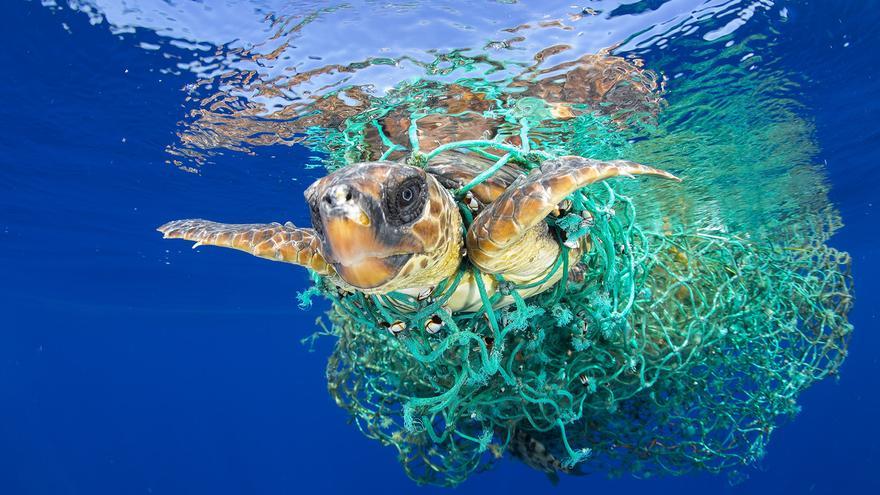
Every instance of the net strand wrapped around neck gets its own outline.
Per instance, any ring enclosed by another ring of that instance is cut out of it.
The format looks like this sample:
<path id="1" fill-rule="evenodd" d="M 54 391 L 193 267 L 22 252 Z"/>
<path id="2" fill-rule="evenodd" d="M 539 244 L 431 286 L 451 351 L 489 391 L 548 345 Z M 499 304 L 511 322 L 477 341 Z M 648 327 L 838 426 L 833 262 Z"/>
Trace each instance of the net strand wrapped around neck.
<path id="1" fill-rule="evenodd" d="M 419 483 L 455 485 L 496 462 L 523 435 L 541 442 L 559 461 L 558 469 L 637 475 L 680 474 L 695 470 L 719 472 L 754 463 L 761 458 L 770 435 L 781 419 L 797 413 L 797 395 L 813 382 L 836 373 L 845 356 L 850 330 L 847 315 L 852 303 L 848 255 L 823 244 L 839 221 L 832 211 L 817 212 L 790 230 L 786 246 L 754 241 L 716 229 L 659 224 L 651 228 L 636 221 L 636 205 L 608 181 L 573 193 L 567 214 L 547 220 L 560 238 L 591 237 L 591 249 L 582 255 L 582 277 L 564 277 L 555 288 L 523 301 L 516 286 L 499 281 L 516 303 L 499 311 L 482 288 L 483 312 L 451 314 L 442 305 L 466 272 L 477 270 L 464 261 L 457 276 L 423 302 L 397 293 L 380 296 L 344 293 L 315 275 L 315 289 L 332 301 L 330 333 L 338 339 L 327 368 L 329 391 L 365 435 L 396 448 L 405 472 Z M 455 192 L 466 226 L 473 218 L 462 200 L 468 189 L 510 160 L 528 170 L 554 155 L 554 149 L 537 149 L 528 136 L 534 122 L 527 116 L 513 115 L 523 146 L 514 146 L 499 139 L 450 143 L 428 153 L 420 152 L 416 135 L 418 117 L 412 119 L 409 163 L 423 166 L 444 150 L 486 154 L 489 149 L 506 154 L 472 183 Z M 337 136 L 330 156 L 356 162 L 363 149 L 363 126 L 377 126 L 376 115 L 366 115 Z M 425 321 L 435 315 L 444 322 L 437 334 L 425 332 Z M 383 159 L 405 148 L 384 138 Z M 570 273 L 566 247 L 553 268 Z M 386 327 L 400 321 L 407 329 L 395 336 Z"/>

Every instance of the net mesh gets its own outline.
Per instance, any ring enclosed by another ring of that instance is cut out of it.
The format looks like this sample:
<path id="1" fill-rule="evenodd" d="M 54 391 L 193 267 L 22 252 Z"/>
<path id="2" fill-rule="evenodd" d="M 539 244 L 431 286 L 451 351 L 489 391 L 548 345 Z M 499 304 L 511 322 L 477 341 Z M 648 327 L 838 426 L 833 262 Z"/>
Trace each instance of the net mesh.
<path id="1" fill-rule="evenodd" d="M 499 278 L 501 290 L 494 298 L 482 291 L 483 311 L 451 314 L 443 304 L 471 267 L 465 259 L 458 274 L 424 300 L 397 293 L 375 296 L 343 292 L 316 275 L 314 287 L 301 296 L 304 304 L 319 293 L 332 301 L 326 333 L 338 339 L 327 366 L 328 390 L 366 436 L 396 449 L 406 474 L 419 483 L 455 485 L 503 458 L 506 451 L 522 456 L 521 443 L 537 442 L 551 461 L 536 467 L 547 471 L 629 473 L 642 477 L 657 474 L 680 474 L 696 470 L 731 471 L 760 459 L 774 427 L 797 412 L 797 395 L 815 381 L 836 373 L 846 354 L 851 327 L 846 318 L 852 304 L 849 256 L 824 244 L 840 222 L 833 209 L 816 210 L 780 230 L 784 243 L 753 239 L 721 228 L 696 225 L 656 215 L 637 218 L 638 202 L 621 179 L 608 181 L 575 192 L 565 215 L 547 219 L 559 239 L 591 238 L 591 247 L 573 267 L 564 247 L 553 269 L 568 273 L 553 289 L 524 300 L 518 287 Z M 428 151 L 420 150 L 417 128 L 428 114 L 420 104 L 437 86 L 416 85 L 375 102 L 370 108 L 346 119 L 336 130 L 313 128 L 309 145 L 326 153 L 328 169 L 361 160 L 399 158 L 422 167 L 443 151 L 478 153 L 498 161 L 455 193 L 466 226 L 473 220 L 465 199 L 468 190 L 508 162 L 527 170 L 561 153 L 611 159 L 626 142 L 618 119 L 588 111 L 562 123 L 552 121 L 545 103 L 533 97 L 496 99 L 491 118 L 500 121 L 495 138 L 446 142 Z M 378 122 L 398 110 L 409 115 L 403 144 L 390 138 Z M 516 304 L 492 310 L 495 298 L 511 295 Z M 424 329 L 430 320 L 442 329 L 433 333 Z M 480 87 L 490 100 L 492 90 Z M 404 331 L 388 332 L 395 324 Z"/>

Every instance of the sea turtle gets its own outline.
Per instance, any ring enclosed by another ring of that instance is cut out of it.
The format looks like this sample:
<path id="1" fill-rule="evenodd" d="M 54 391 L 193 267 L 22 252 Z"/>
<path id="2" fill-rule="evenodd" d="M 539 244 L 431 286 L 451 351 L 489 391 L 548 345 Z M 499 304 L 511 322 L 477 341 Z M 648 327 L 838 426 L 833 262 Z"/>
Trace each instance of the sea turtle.
<path id="1" fill-rule="evenodd" d="M 450 188 L 470 181 L 489 165 L 480 159 L 456 151 L 439 155 L 425 168 L 392 161 L 361 162 L 344 167 L 316 181 L 304 192 L 311 211 L 313 228 L 299 228 L 290 223 L 248 224 L 226 224 L 197 219 L 172 221 L 157 229 L 167 238 L 183 238 L 201 244 L 239 249 L 264 258 L 301 265 L 329 278 L 343 290 L 375 295 L 398 291 L 420 299 L 430 297 L 435 287 L 455 276 L 464 258 L 479 270 L 489 296 L 499 289 L 495 274 L 514 284 L 529 284 L 547 277 L 562 248 L 544 220 L 569 194 L 592 183 L 616 176 L 651 175 L 678 180 L 668 172 L 627 161 L 599 161 L 571 155 L 549 160 L 527 174 L 516 165 L 507 165 L 472 191 L 477 214 L 465 233 L 462 218 Z M 482 305 L 479 289 L 472 272 L 467 273 L 446 303 L 449 311 L 474 311 Z M 546 281 L 519 292 L 524 298 L 542 292 L 560 280 L 561 270 L 556 270 Z M 585 239 L 571 245 L 570 258 L 576 260 L 589 241 Z M 498 307 L 511 303 L 510 295 L 498 301 Z"/>
<path id="2" fill-rule="evenodd" d="M 229 225 L 197 219 L 169 222 L 158 229 L 168 238 L 183 238 L 201 245 L 215 245 L 243 250 L 260 257 L 302 265 L 328 278 L 342 290 L 374 294 L 401 292 L 422 300 L 432 297 L 435 288 L 456 275 L 464 259 L 477 268 L 489 297 L 499 290 L 497 275 L 509 283 L 524 284 L 545 280 L 519 292 L 524 298 L 545 291 L 561 279 L 561 269 L 547 277 L 560 253 L 560 245 L 544 220 L 571 193 L 590 184 L 615 176 L 652 175 L 678 180 L 669 173 L 627 161 L 601 161 L 570 155 L 546 161 L 531 172 L 510 162 L 471 190 L 466 200 L 476 217 L 465 233 L 460 212 L 451 192 L 470 182 L 494 163 L 478 154 L 447 150 L 432 158 L 424 167 L 409 165 L 402 151 L 379 157 L 382 139 L 371 126 L 363 132 L 366 161 L 347 165 L 312 184 L 304 193 L 311 211 L 313 228 L 299 228 L 290 223 Z M 539 78 L 537 72 L 514 83 L 518 91 L 502 98 L 519 98 L 559 121 L 575 117 L 582 106 L 602 114 L 624 108 L 646 115 L 656 111 L 657 99 L 653 77 L 629 61 L 602 53 L 545 70 L 553 77 Z M 435 111 L 422 116 L 415 137 L 424 152 L 457 140 L 475 139 L 498 132 L 504 123 L 498 118 L 488 118 L 498 101 L 456 84 L 438 87 L 440 96 L 424 103 Z M 474 272 L 469 270 L 446 303 L 448 311 L 474 311 L 483 306 Z M 352 110 L 335 97 L 318 100 L 308 124 L 331 128 L 341 124 Z M 410 114 L 400 109 L 389 111 L 379 122 L 385 140 L 400 143 L 412 137 Z M 588 238 L 569 243 L 572 262 L 588 247 Z M 512 303 L 511 296 L 497 298 L 496 308 Z M 505 141 L 513 145 L 521 144 L 516 134 Z"/>

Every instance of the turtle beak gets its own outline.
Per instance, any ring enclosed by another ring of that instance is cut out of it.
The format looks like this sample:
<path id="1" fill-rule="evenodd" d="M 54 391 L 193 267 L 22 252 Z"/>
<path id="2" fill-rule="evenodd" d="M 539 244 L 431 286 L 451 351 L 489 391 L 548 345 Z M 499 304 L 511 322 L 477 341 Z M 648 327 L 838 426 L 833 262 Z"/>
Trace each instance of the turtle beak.
<path id="1" fill-rule="evenodd" d="M 328 188 L 320 198 L 320 216 L 323 226 L 326 254 L 333 261 L 348 265 L 359 262 L 363 258 L 370 255 L 375 255 L 382 251 L 380 244 L 377 240 L 372 220 L 366 212 L 366 208 L 361 204 L 367 199 L 361 197 L 361 193 L 345 183 L 334 185 Z"/>

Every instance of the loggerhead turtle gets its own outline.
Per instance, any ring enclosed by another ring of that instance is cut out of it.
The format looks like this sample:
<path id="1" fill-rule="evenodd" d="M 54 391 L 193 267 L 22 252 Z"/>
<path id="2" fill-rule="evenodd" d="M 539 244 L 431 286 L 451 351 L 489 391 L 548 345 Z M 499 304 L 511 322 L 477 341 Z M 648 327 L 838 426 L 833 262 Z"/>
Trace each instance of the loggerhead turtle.
<path id="1" fill-rule="evenodd" d="M 489 297 L 499 290 L 497 275 L 514 284 L 529 284 L 548 278 L 541 283 L 518 291 L 523 298 L 543 292 L 560 280 L 562 272 L 553 268 L 561 247 L 544 219 L 573 191 L 610 177 L 646 174 L 678 180 L 667 172 L 626 161 L 603 162 L 571 155 L 547 161 L 530 172 L 510 162 L 470 190 L 468 202 L 476 217 L 465 233 L 461 215 L 451 191 L 469 183 L 494 163 L 476 154 L 452 150 L 439 153 L 423 168 L 407 165 L 404 156 L 391 154 L 393 161 L 377 160 L 351 164 L 315 182 L 304 192 L 311 211 L 313 228 L 299 228 L 290 223 L 228 225 L 198 219 L 173 221 L 158 228 L 168 238 L 184 238 L 198 244 L 236 248 L 260 257 L 302 265 L 326 277 L 343 290 L 375 295 L 398 291 L 422 300 L 432 296 L 435 288 L 456 275 L 464 259 L 477 268 Z M 574 118 L 573 103 L 587 103 L 601 113 L 622 107 L 649 113 L 656 110 L 655 86 L 645 72 L 621 58 L 601 53 L 548 69 L 555 77 L 522 81 L 519 96 L 539 101 L 556 120 Z M 491 106 L 491 98 L 454 84 L 447 87 L 444 96 L 427 104 L 444 110 L 421 118 L 418 139 L 424 150 L 497 132 L 502 122 L 481 117 Z M 469 269 L 445 304 L 448 311 L 475 311 L 483 305 L 474 272 Z M 407 114 L 391 111 L 380 123 L 389 139 L 400 142 L 408 136 L 411 123 Z M 330 98 L 318 101 L 321 110 L 310 124 L 331 127 L 345 116 L 349 108 Z M 576 262 L 590 240 L 569 243 L 571 260 Z M 365 135 L 368 149 L 378 149 L 378 135 Z M 497 298 L 496 308 L 512 303 L 511 296 Z"/>
<path id="2" fill-rule="evenodd" d="M 576 156 L 567 156 L 546 161 L 528 174 L 514 165 L 508 165 L 472 190 L 478 213 L 465 233 L 460 212 L 448 187 L 470 181 L 488 166 L 480 160 L 458 152 L 446 152 L 435 158 L 426 169 L 399 162 L 383 161 L 354 163 L 318 180 L 304 192 L 311 211 L 313 228 L 298 228 L 291 223 L 247 224 L 225 224 L 198 219 L 171 221 L 158 229 L 167 238 L 179 238 L 194 241 L 199 245 L 213 245 L 243 250 L 259 257 L 301 265 L 329 278 L 343 290 L 382 295 L 396 290 L 420 299 L 427 298 L 440 283 L 454 277 L 465 259 L 478 269 L 489 297 L 499 289 L 496 275 L 513 284 L 531 284 L 547 277 L 562 249 L 544 220 L 571 193 L 590 184 L 616 176 L 650 175 L 679 180 L 668 172 L 627 161 L 599 161 Z M 482 305 L 479 289 L 473 274 L 469 270 L 446 303 L 449 311 L 474 311 Z M 546 290 L 562 278 L 561 270 L 555 270 L 544 282 L 519 292 L 525 298 Z M 571 245 L 570 258 L 574 263 L 590 241 L 584 239 Z M 511 297 L 501 297 L 496 307 L 512 303 Z"/>

